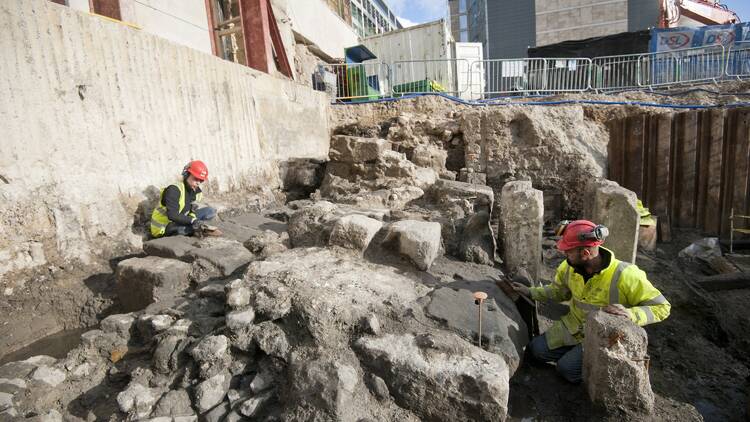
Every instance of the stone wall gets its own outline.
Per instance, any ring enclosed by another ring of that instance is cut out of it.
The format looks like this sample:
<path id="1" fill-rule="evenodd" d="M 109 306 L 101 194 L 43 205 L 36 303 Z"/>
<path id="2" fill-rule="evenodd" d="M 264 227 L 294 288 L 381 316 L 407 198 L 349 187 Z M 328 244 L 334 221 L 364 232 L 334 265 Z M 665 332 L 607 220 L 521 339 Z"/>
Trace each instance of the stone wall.
<path id="1" fill-rule="evenodd" d="M 269 191 L 279 186 L 277 162 L 293 158 L 326 158 L 329 148 L 328 99 L 322 94 L 282 78 L 276 78 L 170 42 L 147 33 L 42 0 L 11 0 L 0 3 L 0 71 L 0 120 L 3 133 L 0 160 L 0 256 L 4 257 L 0 274 L 34 266 L 56 257 L 87 262 L 114 239 L 136 247 L 140 242 L 140 234 L 134 226 L 134 210 L 159 188 L 176 180 L 183 165 L 191 159 L 203 159 L 209 167 L 211 181 L 206 185 L 207 197 L 227 192 Z"/>

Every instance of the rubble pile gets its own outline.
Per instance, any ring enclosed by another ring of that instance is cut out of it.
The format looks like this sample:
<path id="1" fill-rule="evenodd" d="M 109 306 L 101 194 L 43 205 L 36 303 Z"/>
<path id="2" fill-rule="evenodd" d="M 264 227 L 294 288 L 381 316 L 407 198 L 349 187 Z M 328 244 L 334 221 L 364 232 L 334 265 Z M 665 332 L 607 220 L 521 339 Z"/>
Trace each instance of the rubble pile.
<path id="1" fill-rule="evenodd" d="M 391 222 L 379 215 L 323 201 L 286 209 L 289 234 L 261 217 L 259 227 L 274 225 L 277 230 L 228 231 L 227 239 L 162 238 L 144 243 L 145 256 L 120 261 L 117 272 L 120 297 L 133 308 L 132 312 L 108 316 L 97 329 L 82 334 L 82 343 L 62 359 L 41 356 L 0 366 L 0 414 L 12 420 L 150 420 L 154 421 L 319 420 L 503 420 L 507 415 L 509 378 L 519 366 L 527 330 L 512 301 L 492 284 L 477 282 L 500 271 L 491 267 L 466 263 L 456 268 L 441 252 L 441 225 L 436 222 L 405 220 Z M 477 337 L 473 291 L 482 287 L 487 293 L 482 348 L 476 346 Z M 368 262 L 361 254 L 375 250 L 391 265 Z M 223 222 L 223 230 L 241 223 Z M 456 273 L 468 281 L 457 283 Z"/>

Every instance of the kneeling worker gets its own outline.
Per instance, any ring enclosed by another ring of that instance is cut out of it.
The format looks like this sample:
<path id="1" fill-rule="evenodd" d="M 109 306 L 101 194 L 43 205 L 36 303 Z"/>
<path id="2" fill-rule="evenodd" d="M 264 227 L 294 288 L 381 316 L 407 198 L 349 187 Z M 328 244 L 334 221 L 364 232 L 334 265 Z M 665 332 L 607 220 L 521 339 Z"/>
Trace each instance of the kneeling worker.
<path id="1" fill-rule="evenodd" d="M 161 190 L 159 205 L 154 208 L 151 216 L 150 231 L 152 236 L 156 238 L 164 236 L 180 235 L 191 236 L 205 227 L 204 221 L 214 218 L 216 214 L 216 209 L 209 207 L 195 209 L 195 202 L 200 202 L 202 198 L 200 184 L 208 178 L 208 170 L 205 164 L 199 160 L 194 160 L 185 166 L 182 173 L 182 181 L 169 186 Z"/>
<path id="2" fill-rule="evenodd" d="M 558 249 L 565 253 L 567 259 L 558 267 L 555 279 L 550 285 L 530 288 L 520 283 L 513 283 L 513 288 L 518 292 L 539 301 L 550 300 L 558 302 L 569 301 L 570 311 L 542 335 L 534 338 L 528 346 L 533 357 L 543 362 L 556 362 L 558 371 L 568 382 L 577 383 L 582 381 L 582 366 L 583 356 L 582 343 L 587 313 L 601 309 L 606 312 L 628 318 L 639 326 L 661 321 L 669 316 L 671 306 L 662 294 L 648 280 L 646 274 L 635 265 L 617 260 L 611 250 L 601 247 L 608 232 L 606 228 L 583 219 L 563 225 L 557 234 L 563 236 L 557 243 Z"/>

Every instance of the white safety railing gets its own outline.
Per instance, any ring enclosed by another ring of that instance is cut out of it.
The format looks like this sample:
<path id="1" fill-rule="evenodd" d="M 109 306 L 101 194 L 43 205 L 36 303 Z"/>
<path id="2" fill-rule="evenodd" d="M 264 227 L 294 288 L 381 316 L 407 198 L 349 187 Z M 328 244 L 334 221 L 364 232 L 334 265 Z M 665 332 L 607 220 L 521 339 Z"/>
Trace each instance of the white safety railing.
<path id="1" fill-rule="evenodd" d="M 390 67 L 387 63 L 376 62 L 347 64 L 331 64 L 321 65 L 313 76 L 317 89 L 327 91 L 337 101 L 365 101 L 387 97 L 391 95 L 391 89 L 389 85 L 390 77 Z"/>
<path id="2" fill-rule="evenodd" d="M 500 59 L 477 61 L 471 64 L 471 78 L 484 78 L 485 83 L 483 93 L 472 92 L 473 95 L 479 95 L 486 99 L 506 95 L 522 95 L 569 92 L 583 92 L 589 89 L 592 59 L 584 58 L 532 58 L 528 59 Z"/>
<path id="3" fill-rule="evenodd" d="M 397 61 L 391 64 L 391 89 L 394 96 L 435 92 L 442 92 L 450 95 L 459 96 L 468 89 L 468 84 L 459 87 L 457 75 L 468 73 L 469 63 L 467 59 L 438 59 L 436 60 L 421 60 Z"/>
<path id="4" fill-rule="evenodd" d="M 664 52 L 587 58 L 538 58 L 481 60 L 471 62 L 465 59 L 412 60 L 389 63 L 369 62 L 358 64 L 333 64 L 321 65 L 313 76 L 314 88 L 328 93 L 335 102 L 357 102 L 383 98 L 399 97 L 408 94 L 443 93 L 469 100 L 484 100 L 506 96 L 517 96 L 585 92 L 609 92 L 632 89 L 649 89 L 714 82 L 730 78 L 750 78 L 750 42 L 733 45 L 728 49 L 720 45 Z"/>
<path id="5" fill-rule="evenodd" d="M 750 77 L 750 42 L 742 42 L 730 47 L 727 56 L 726 75 L 731 78 L 741 79 Z"/>
<path id="6" fill-rule="evenodd" d="M 618 90 L 636 89 L 642 87 L 643 83 L 643 76 L 641 54 L 623 55 L 597 57 L 592 60 L 591 88 L 597 92 L 602 92 Z"/>
<path id="7" fill-rule="evenodd" d="M 715 46 L 694 48 L 665 52 L 642 54 L 641 59 L 641 67 L 644 77 L 643 86 L 651 88 L 668 86 L 673 85 L 692 84 L 704 82 L 716 82 L 724 77 L 726 64 L 726 49 L 721 45 Z"/>

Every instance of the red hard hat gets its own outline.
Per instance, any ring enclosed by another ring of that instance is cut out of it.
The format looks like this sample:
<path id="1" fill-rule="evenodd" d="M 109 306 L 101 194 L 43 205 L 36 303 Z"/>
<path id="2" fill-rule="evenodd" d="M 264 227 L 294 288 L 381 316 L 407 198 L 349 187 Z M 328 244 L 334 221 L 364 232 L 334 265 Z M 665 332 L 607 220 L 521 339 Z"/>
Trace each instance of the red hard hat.
<path id="1" fill-rule="evenodd" d="M 189 163 L 186 167 L 186 171 L 191 174 L 197 179 L 201 181 L 205 181 L 208 177 L 208 170 L 206 164 L 199 160 L 194 160 Z"/>
<path id="2" fill-rule="evenodd" d="M 566 251 L 578 247 L 598 246 L 603 244 L 603 240 L 599 239 L 600 240 L 589 237 L 584 239 L 580 234 L 588 234 L 593 232 L 597 225 L 590 221 L 586 220 L 578 220 L 571 222 L 564 227 L 561 238 L 557 243 L 557 248 L 562 251 Z"/>

